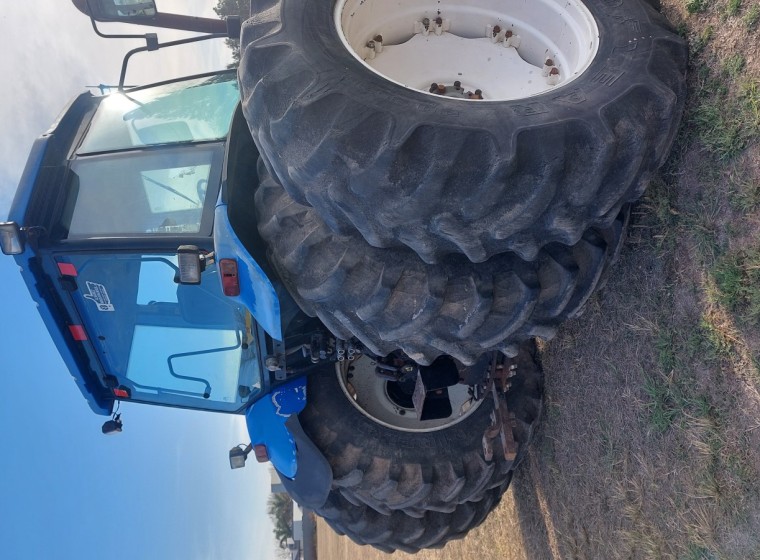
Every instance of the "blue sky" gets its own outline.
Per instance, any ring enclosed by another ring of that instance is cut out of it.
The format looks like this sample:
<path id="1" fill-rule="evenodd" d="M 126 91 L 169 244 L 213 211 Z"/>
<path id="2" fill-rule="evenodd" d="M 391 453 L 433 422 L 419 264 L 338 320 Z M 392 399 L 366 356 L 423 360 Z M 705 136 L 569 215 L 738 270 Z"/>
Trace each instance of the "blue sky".
<path id="1" fill-rule="evenodd" d="M 15 559 L 266 559 L 275 558 L 271 527 L 265 512 L 269 481 L 267 468 L 254 462 L 238 472 L 229 470 L 228 448 L 247 439 L 242 418 L 137 405 L 122 405 L 125 432 L 108 438 L 99 432 L 105 418 L 92 413 L 70 377 L 47 334 L 11 257 L 0 258 L 0 286 L 4 300 L 0 344 L 3 362 L 0 390 L 0 550 L 3 558 Z M 86 19 L 66 0 L 27 0 L 23 2 L 4 2 L 0 15 L 0 70 L 4 78 L 0 107 L 0 219 L 5 219 L 31 143 L 48 128 L 68 100 L 84 90 L 84 85 L 117 82 L 123 54 L 140 42 L 97 38 Z M 128 82 L 143 83 L 223 67 L 229 58 L 221 40 L 216 42 L 137 56 L 130 68 Z M 160 10 L 212 16 L 213 0 L 156 0 Z M 159 31 L 161 42 L 178 37 L 172 33 Z M 126 31 L 112 25 L 114 32 Z"/>

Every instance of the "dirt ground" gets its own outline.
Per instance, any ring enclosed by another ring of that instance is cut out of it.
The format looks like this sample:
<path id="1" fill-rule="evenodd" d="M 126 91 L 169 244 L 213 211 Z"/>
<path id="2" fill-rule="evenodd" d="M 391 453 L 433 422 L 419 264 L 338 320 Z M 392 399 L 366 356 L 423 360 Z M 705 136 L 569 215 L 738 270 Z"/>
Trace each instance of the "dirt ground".
<path id="1" fill-rule="evenodd" d="M 531 449 L 502 502 L 481 527 L 439 551 L 422 551 L 416 559 L 464 559 L 760 559 L 760 264 L 760 3 L 746 0 L 663 0 L 663 11 L 689 41 L 691 54 L 687 113 L 672 156 L 637 207 L 626 244 L 605 288 L 590 301 L 581 317 L 565 324 L 555 339 L 543 345 L 542 360 L 547 375 L 544 417 Z M 359 547 L 318 523 L 318 558 L 330 560 L 389 557 L 373 549 Z"/>

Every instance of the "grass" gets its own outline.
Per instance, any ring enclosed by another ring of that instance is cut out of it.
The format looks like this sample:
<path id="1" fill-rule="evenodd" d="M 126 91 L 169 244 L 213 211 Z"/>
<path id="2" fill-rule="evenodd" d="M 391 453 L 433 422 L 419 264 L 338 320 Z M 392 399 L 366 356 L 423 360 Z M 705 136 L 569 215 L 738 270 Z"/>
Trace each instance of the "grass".
<path id="1" fill-rule="evenodd" d="M 760 323 L 760 248 L 752 248 L 745 250 L 736 251 L 723 256 L 715 266 L 712 272 L 720 293 L 719 297 L 720 301 L 739 316 L 743 321 L 754 324 Z"/>
<path id="2" fill-rule="evenodd" d="M 675 332 L 666 329 L 662 329 L 657 333 L 657 337 L 655 341 L 655 345 L 658 357 L 658 362 L 663 373 L 667 375 L 671 373 L 680 363 L 675 341 Z"/>
<path id="3" fill-rule="evenodd" d="M 710 0 L 686 0 L 685 6 L 688 13 L 693 14 L 705 12 L 710 5 Z"/>
<path id="4" fill-rule="evenodd" d="M 650 427 L 656 432 L 661 434 L 667 431 L 673 424 L 675 420 L 679 417 L 681 410 L 678 404 L 678 398 L 673 392 L 672 381 L 664 380 L 655 376 L 647 376 L 644 383 L 643 389 L 648 398 L 645 407 L 649 415 L 648 419 Z"/>
<path id="5" fill-rule="evenodd" d="M 745 149 L 750 141 L 755 139 L 760 133 L 760 87 L 757 79 L 744 75 L 747 63 L 745 55 L 741 52 L 730 53 L 717 65 L 713 55 L 706 55 L 704 51 L 708 48 L 714 34 L 713 26 L 708 25 L 692 36 L 691 47 L 692 61 L 697 79 L 696 86 L 693 90 L 691 104 L 686 116 L 686 128 L 693 138 L 699 141 L 717 162 L 722 164 L 734 158 Z"/>
<path id="6" fill-rule="evenodd" d="M 690 53 L 692 57 L 697 55 L 703 51 L 713 37 L 714 33 L 714 29 L 712 25 L 706 25 L 690 42 Z"/>
<path id="7" fill-rule="evenodd" d="M 760 3 L 754 3 L 748 8 L 743 17 L 744 23 L 748 30 L 753 30 L 757 24 L 760 19 Z"/>
<path id="8" fill-rule="evenodd" d="M 685 553 L 679 557 L 679 560 L 718 560 L 718 557 L 711 551 L 703 546 L 692 543 L 690 543 Z"/>
<path id="9" fill-rule="evenodd" d="M 744 169 L 735 167 L 730 170 L 728 175 L 729 191 L 729 202 L 731 206 L 743 214 L 747 214 L 754 213 L 760 206 L 760 182 L 754 181 Z"/>
<path id="10" fill-rule="evenodd" d="M 727 57 L 723 65 L 723 73 L 730 78 L 735 79 L 739 77 L 746 64 L 746 61 L 744 57 L 741 53 L 735 53 Z"/>
<path id="11" fill-rule="evenodd" d="M 725 10 L 725 16 L 732 17 L 738 14 L 741 8 L 742 0 L 728 0 Z"/>

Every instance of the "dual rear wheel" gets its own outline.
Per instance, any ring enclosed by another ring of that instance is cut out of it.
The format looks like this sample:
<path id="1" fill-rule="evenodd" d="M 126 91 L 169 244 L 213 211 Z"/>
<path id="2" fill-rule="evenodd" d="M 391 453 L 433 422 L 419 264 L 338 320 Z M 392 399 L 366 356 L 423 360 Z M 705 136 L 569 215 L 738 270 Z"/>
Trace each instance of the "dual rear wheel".
<path id="1" fill-rule="evenodd" d="M 465 371 L 496 351 L 523 361 L 506 398 L 515 417 L 514 438 L 519 447 L 516 460 L 506 460 L 497 448 L 491 460 L 484 455 L 481 437 L 490 424 L 494 400 L 469 396 L 466 385 L 452 391 L 452 415 L 431 425 L 415 420 L 407 392 L 376 377 L 368 355 L 333 374 L 310 378 L 308 403 L 300 421 L 333 467 L 334 483 L 326 504 L 318 511 L 337 531 L 385 550 L 436 547 L 478 525 L 499 501 L 526 446 L 540 410 L 542 377 L 530 345 L 533 337 L 550 338 L 561 322 L 578 314 L 620 250 L 630 207 L 669 152 L 683 110 L 687 48 L 649 1 L 610 0 L 411 0 L 403 3 L 374 0 L 311 2 L 304 0 L 252 0 L 252 17 L 244 24 L 239 76 L 245 117 L 263 161 L 255 201 L 260 235 L 267 245 L 270 262 L 297 303 L 340 338 L 357 338 L 376 357 L 401 352 L 419 364 L 434 364 L 443 355 Z"/>

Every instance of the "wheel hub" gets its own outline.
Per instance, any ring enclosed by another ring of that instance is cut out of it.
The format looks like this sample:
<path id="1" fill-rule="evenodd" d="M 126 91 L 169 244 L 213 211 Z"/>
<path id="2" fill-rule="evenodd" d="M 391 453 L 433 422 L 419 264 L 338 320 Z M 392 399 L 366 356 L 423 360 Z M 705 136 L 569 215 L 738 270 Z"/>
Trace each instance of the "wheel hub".
<path id="1" fill-rule="evenodd" d="M 440 95 L 468 101 L 517 99 L 534 96 L 570 82 L 588 67 L 596 54 L 599 33 L 594 18 L 580 0 L 535 0 L 529 3 L 518 0 L 470 0 L 434 2 L 427 0 L 409 0 L 402 4 L 379 0 L 338 0 L 334 13 L 335 23 L 344 46 L 370 70 L 397 84 L 432 95 Z"/>
<path id="2" fill-rule="evenodd" d="M 447 428 L 462 421 L 475 411 L 482 403 L 484 399 L 474 400 L 468 385 L 459 384 L 448 387 L 448 391 L 452 412 L 448 417 L 429 420 L 420 420 L 415 409 L 410 391 L 414 385 L 408 386 L 402 383 L 382 378 L 375 374 L 376 362 L 366 355 L 360 355 L 356 360 L 339 362 L 336 367 L 340 385 L 349 401 L 363 414 L 375 422 L 386 427 L 406 432 L 431 432 Z"/>

